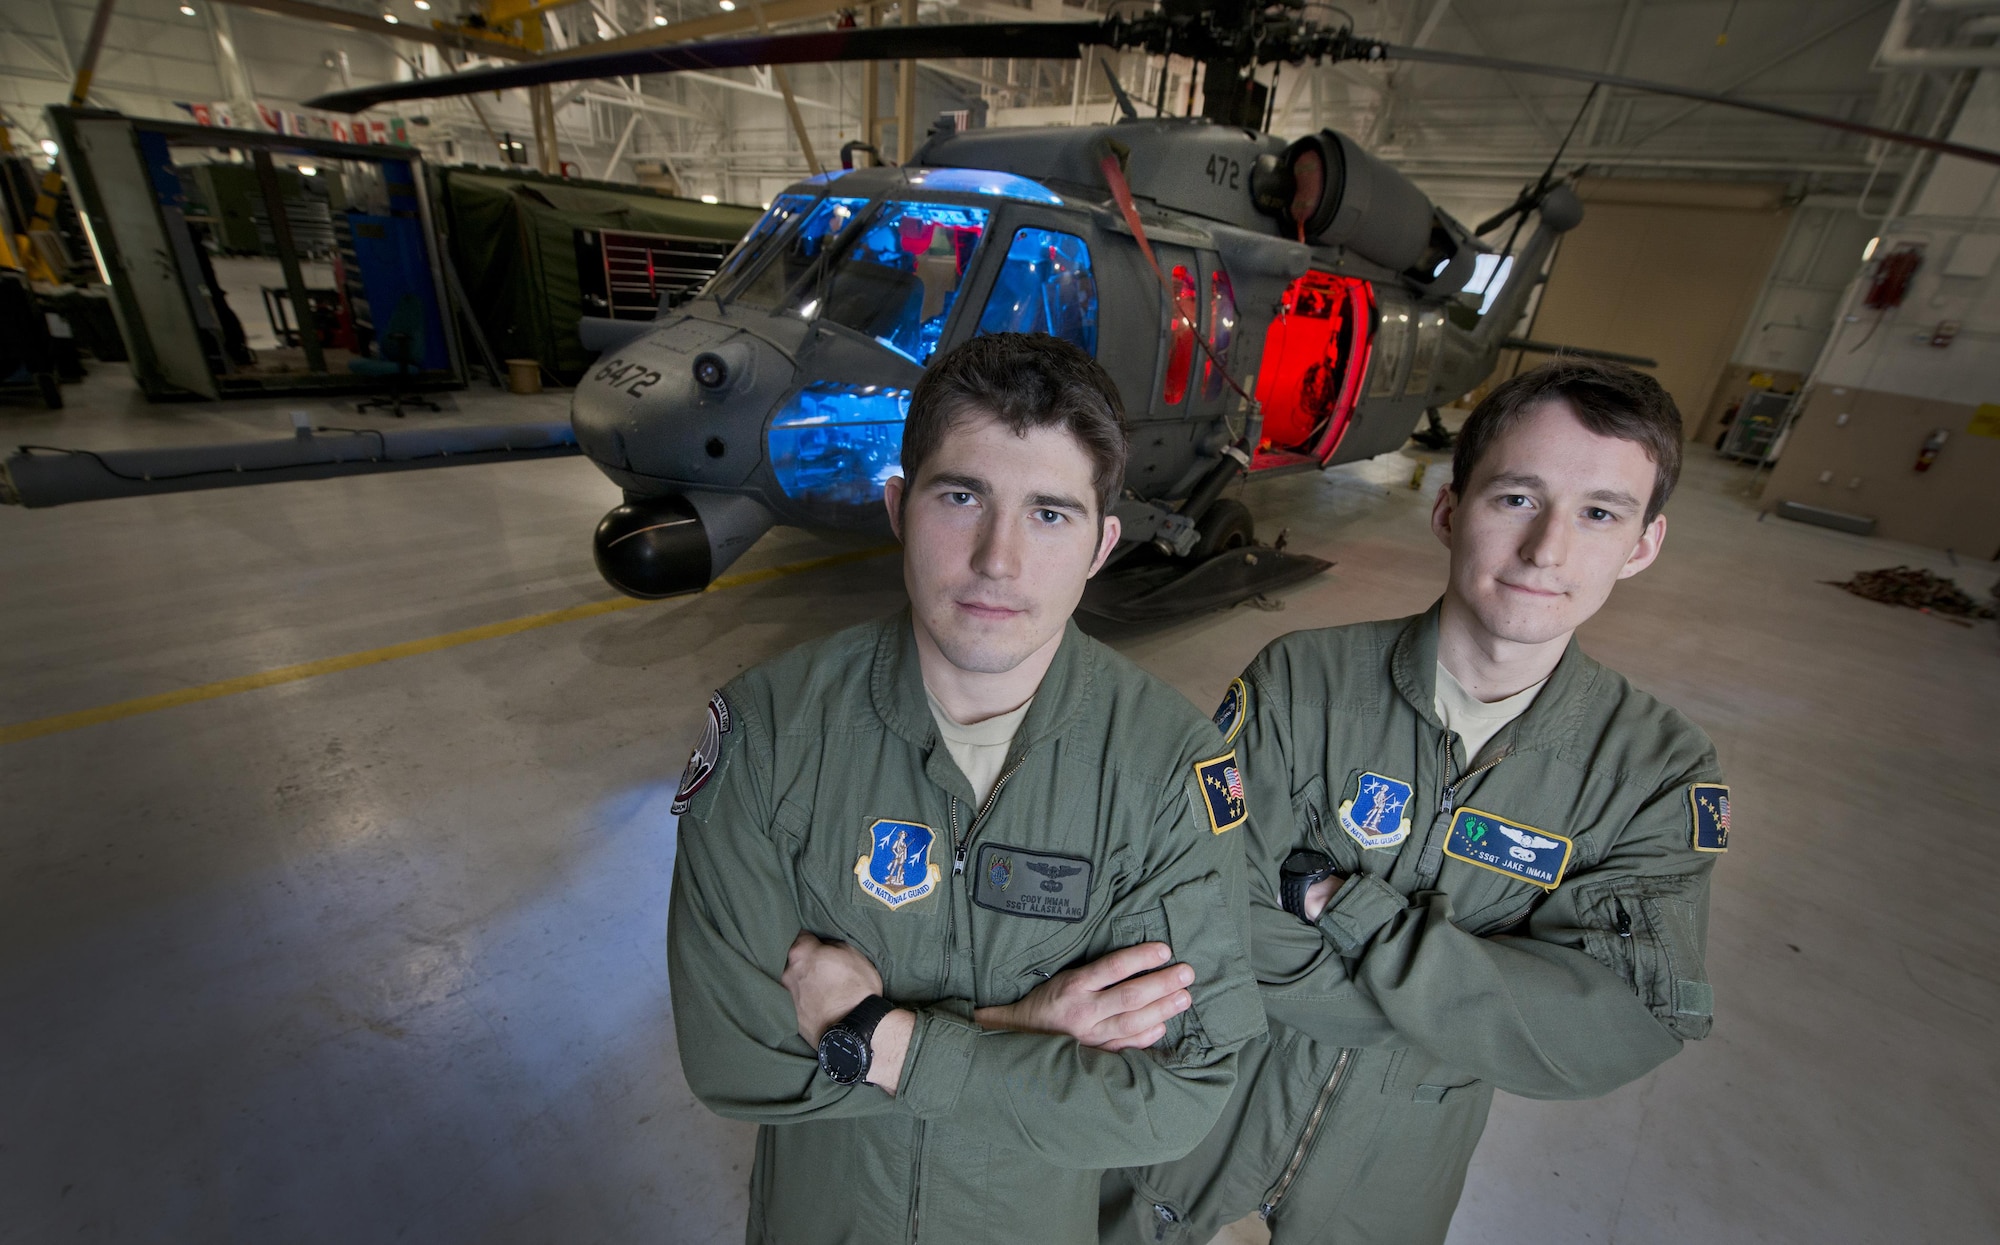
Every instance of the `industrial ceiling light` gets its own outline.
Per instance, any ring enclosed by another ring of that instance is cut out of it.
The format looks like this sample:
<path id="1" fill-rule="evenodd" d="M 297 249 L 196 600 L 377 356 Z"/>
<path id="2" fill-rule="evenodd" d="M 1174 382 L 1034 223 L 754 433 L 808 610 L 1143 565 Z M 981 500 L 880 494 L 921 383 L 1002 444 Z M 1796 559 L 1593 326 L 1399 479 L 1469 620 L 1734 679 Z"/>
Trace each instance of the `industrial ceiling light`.
<path id="1" fill-rule="evenodd" d="M 1864 263 L 1869 262 L 1875 253 L 1881 241 L 1881 237 L 1877 236 L 1871 238 L 1866 245 L 1862 258 Z"/>
<path id="2" fill-rule="evenodd" d="M 394 14 L 385 12 L 382 19 L 389 24 L 398 24 L 399 20 Z"/>
<path id="3" fill-rule="evenodd" d="M 40 146 L 46 155 L 52 158 L 58 154 L 59 149 L 57 143 L 53 140 L 45 139 L 40 141 Z"/>
<path id="4" fill-rule="evenodd" d="M 308 177 L 316 176 L 318 171 L 315 166 L 307 165 L 296 166 L 298 173 L 303 176 Z"/>
<path id="5" fill-rule="evenodd" d="M 422 11 L 428 11 L 432 8 L 430 0 L 414 0 L 416 8 Z"/>
<path id="6" fill-rule="evenodd" d="M 719 200 L 718 196 L 710 194 L 705 194 L 700 196 L 700 201 L 706 204 L 717 204 Z"/>
<path id="7" fill-rule="evenodd" d="M 668 23 L 668 19 L 662 15 L 656 15 L 652 17 L 652 24 L 657 27 L 665 27 Z"/>
<path id="8" fill-rule="evenodd" d="M 734 0 L 719 0 L 719 6 L 723 11 L 728 12 L 734 11 L 736 7 Z"/>
<path id="9" fill-rule="evenodd" d="M 179 6 L 179 12 L 186 16 L 196 16 L 196 11 L 191 5 L 183 4 Z"/>

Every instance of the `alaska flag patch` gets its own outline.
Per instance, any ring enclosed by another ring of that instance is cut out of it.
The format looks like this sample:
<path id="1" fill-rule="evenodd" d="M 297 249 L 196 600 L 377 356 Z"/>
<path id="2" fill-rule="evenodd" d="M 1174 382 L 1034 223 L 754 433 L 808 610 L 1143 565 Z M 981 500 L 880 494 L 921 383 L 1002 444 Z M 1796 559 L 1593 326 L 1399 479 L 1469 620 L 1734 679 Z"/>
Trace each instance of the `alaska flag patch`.
<path id="1" fill-rule="evenodd" d="M 1363 772 L 1358 779 L 1354 796 L 1339 806 L 1338 819 L 1343 829 L 1366 850 L 1392 847 L 1404 841 L 1410 833 L 1408 807 L 1412 793 L 1410 784 L 1371 772 Z"/>
<path id="2" fill-rule="evenodd" d="M 1196 763 L 1195 770 L 1212 832 L 1221 834 L 1243 823 L 1247 816 L 1247 805 L 1236 754 L 1233 750 L 1219 757 Z"/>
<path id="3" fill-rule="evenodd" d="M 1720 853 L 1728 849 L 1730 822 L 1729 788 L 1723 784 L 1697 783 L 1691 785 L 1689 793 L 1693 820 L 1692 845 L 1694 851 Z"/>
<path id="4" fill-rule="evenodd" d="M 1247 708 L 1247 687 L 1240 677 L 1231 682 L 1212 718 L 1226 745 L 1231 744 L 1240 732 L 1245 721 Z"/>
<path id="5" fill-rule="evenodd" d="M 854 870 L 862 891 L 893 910 L 926 897 L 936 889 L 941 879 L 941 869 L 930 857 L 936 834 L 932 828 L 916 823 L 880 818 L 869 829 L 870 847 L 858 860 Z"/>
<path id="6" fill-rule="evenodd" d="M 1511 875 L 1551 891 L 1560 883 L 1573 847 L 1571 840 L 1476 809 L 1462 808 L 1455 813 L 1445 845 L 1445 854 L 1487 869 Z"/>

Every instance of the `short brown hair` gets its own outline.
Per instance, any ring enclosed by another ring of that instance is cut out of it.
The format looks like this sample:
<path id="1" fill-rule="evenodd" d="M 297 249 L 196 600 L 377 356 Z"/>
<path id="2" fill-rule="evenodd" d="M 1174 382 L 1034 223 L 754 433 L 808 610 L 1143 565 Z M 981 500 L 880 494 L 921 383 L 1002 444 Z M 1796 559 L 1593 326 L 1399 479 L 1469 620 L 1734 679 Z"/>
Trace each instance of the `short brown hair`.
<path id="1" fill-rule="evenodd" d="M 1055 428 L 1070 433 L 1090 456 L 1100 518 L 1108 513 L 1123 484 L 1128 451 L 1128 435 L 1120 396 L 1111 378 L 1091 356 L 1073 344 L 1045 334 L 1000 333 L 974 337 L 933 362 L 914 388 L 904 430 L 901 455 L 904 477 L 914 486 L 923 463 L 934 454 L 954 424 L 972 414 L 991 416 L 1018 436 L 1037 428 Z"/>
<path id="2" fill-rule="evenodd" d="M 1586 428 L 1597 435 L 1632 441 L 1640 445 L 1656 465 L 1654 487 L 1644 515 L 1648 523 L 1662 511 L 1677 482 L 1682 462 L 1682 419 L 1675 402 L 1656 379 L 1622 364 L 1560 355 L 1552 361 L 1515 376 L 1495 387 L 1476 407 L 1460 431 L 1454 451 L 1451 490 L 1460 497 L 1484 451 L 1543 400 L 1562 399 Z"/>

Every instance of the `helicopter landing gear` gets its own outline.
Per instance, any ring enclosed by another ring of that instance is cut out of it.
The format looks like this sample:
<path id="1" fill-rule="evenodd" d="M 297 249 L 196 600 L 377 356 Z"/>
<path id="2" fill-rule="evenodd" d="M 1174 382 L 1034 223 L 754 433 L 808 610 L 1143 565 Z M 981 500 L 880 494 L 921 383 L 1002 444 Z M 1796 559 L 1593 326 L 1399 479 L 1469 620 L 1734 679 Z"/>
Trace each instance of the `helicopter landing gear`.
<path id="1" fill-rule="evenodd" d="M 1240 501 L 1225 498 L 1213 502 L 1196 522 L 1197 542 L 1188 557 L 1191 562 L 1202 562 L 1217 554 L 1247 547 L 1255 543 L 1253 515 Z"/>
<path id="2" fill-rule="evenodd" d="M 1457 434 L 1447 429 L 1444 425 L 1436 407 L 1426 409 L 1426 427 L 1411 434 L 1411 441 L 1428 449 L 1440 451 L 1451 448 L 1455 443 Z"/>

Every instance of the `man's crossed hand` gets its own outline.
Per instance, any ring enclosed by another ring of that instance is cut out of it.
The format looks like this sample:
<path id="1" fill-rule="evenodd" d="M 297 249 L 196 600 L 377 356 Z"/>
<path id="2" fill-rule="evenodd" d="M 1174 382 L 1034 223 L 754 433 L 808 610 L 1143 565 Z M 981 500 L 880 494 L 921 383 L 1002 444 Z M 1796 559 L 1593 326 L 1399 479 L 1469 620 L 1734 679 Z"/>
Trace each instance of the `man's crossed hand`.
<path id="1" fill-rule="evenodd" d="M 974 1016 L 980 1027 L 1068 1036 L 1083 1045 L 1109 1051 L 1145 1048 L 1165 1036 L 1167 1021 L 1190 1006 L 1194 972 L 1187 964 L 1173 964 L 1169 945 L 1153 941 L 1111 952 L 1096 961 L 1057 973 L 1015 1003 L 976 1009 Z M 794 1001 L 798 1032 L 811 1046 L 865 998 L 884 989 L 879 973 L 867 958 L 847 944 L 824 941 L 802 930 L 790 948 L 781 980 Z M 898 1008 L 881 1022 L 871 1044 L 874 1051 L 868 1081 L 894 1094 L 916 1018 L 912 1012 Z"/>

